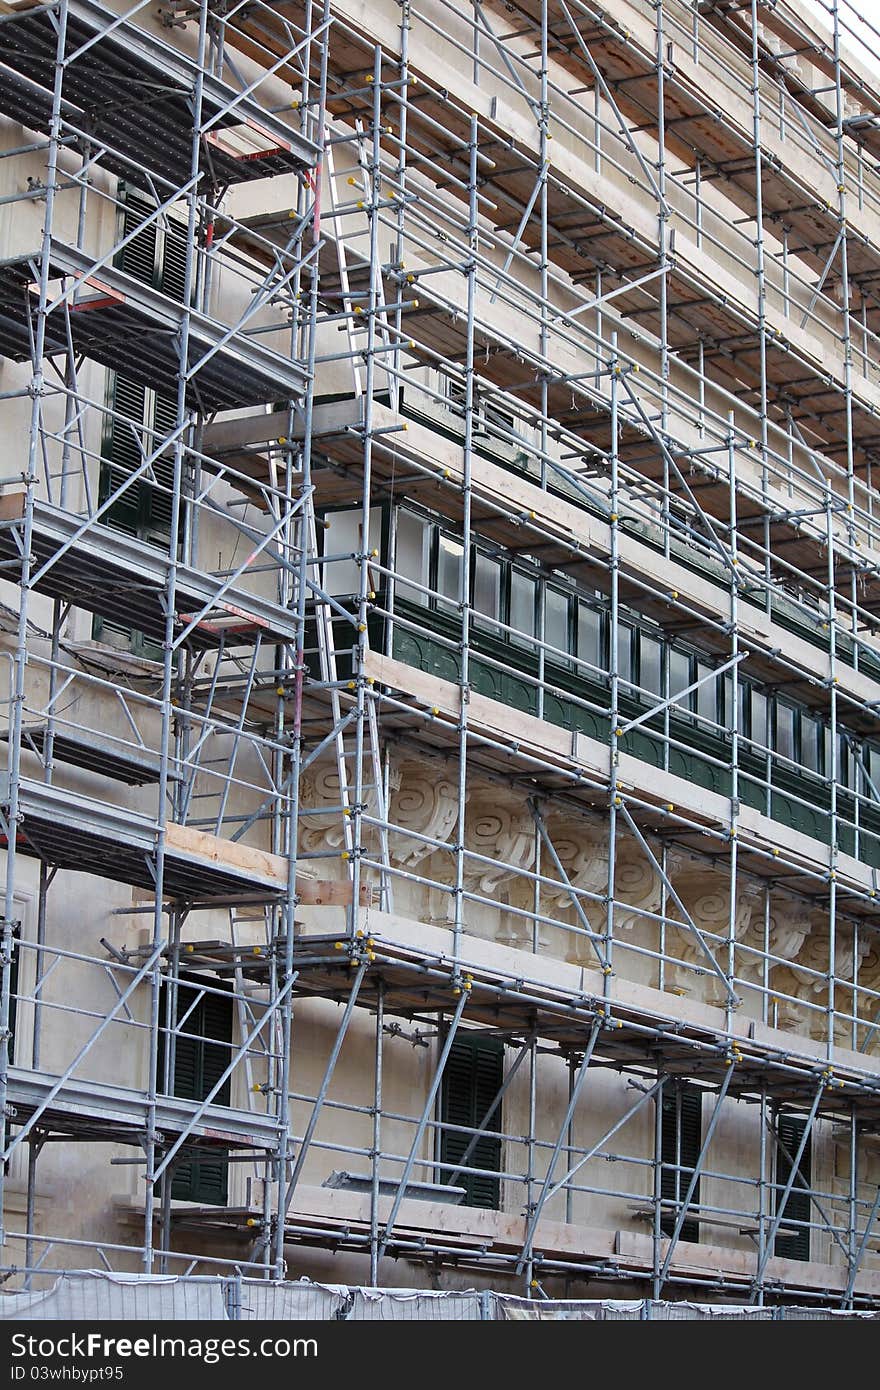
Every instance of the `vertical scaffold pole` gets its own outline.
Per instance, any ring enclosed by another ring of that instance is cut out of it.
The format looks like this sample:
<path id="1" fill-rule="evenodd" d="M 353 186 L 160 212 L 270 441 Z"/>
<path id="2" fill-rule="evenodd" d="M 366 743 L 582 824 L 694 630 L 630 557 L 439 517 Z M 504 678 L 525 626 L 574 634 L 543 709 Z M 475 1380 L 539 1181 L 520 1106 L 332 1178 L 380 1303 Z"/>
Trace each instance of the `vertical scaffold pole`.
<path id="1" fill-rule="evenodd" d="M 471 482 L 475 397 L 474 337 L 478 239 L 477 202 L 478 142 L 478 120 L 475 113 L 470 121 L 467 238 L 468 258 L 464 267 L 467 287 L 465 365 L 465 428 L 463 448 L 462 505 L 462 548 L 459 587 L 461 645 L 457 795 L 457 815 L 453 933 L 455 962 L 460 956 L 464 919 L 465 842 L 468 787 L 468 724 L 470 685 L 470 579 L 472 564 L 471 521 Z"/>
<path id="2" fill-rule="evenodd" d="M 150 1018 L 145 1151 L 146 1155 L 143 1268 L 148 1273 L 153 1270 L 154 1242 L 155 1179 L 157 1146 L 156 1118 L 162 966 L 161 946 L 165 938 L 164 915 L 164 877 L 170 753 L 174 739 L 175 712 L 172 701 L 175 670 L 175 610 L 182 516 L 182 483 L 184 472 L 186 431 L 181 427 L 189 414 L 188 398 L 190 319 L 186 311 L 181 320 L 178 347 L 178 373 L 169 532 L 169 564 L 164 596 L 165 624 L 161 702 L 160 770 L 156 792 L 158 829 L 155 857 L 155 904 L 150 950 L 156 954 L 150 978 Z M 196 241 L 199 198 L 198 187 L 202 150 L 202 106 L 208 36 L 208 0 L 200 0 L 192 101 L 193 116 L 189 189 L 186 195 L 187 207 L 185 262 L 183 276 L 183 303 L 190 305 L 196 276 Z"/>

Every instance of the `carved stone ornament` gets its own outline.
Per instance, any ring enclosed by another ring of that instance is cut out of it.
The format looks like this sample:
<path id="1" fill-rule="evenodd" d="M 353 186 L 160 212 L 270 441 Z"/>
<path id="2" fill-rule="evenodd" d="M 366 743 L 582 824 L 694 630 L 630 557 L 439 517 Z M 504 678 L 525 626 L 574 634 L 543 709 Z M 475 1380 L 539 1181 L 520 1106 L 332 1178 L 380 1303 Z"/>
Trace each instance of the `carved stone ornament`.
<path id="1" fill-rule="evenodd" d="M 469 857 L 465 858 L 465 881 L 470 889 L 493 899 L 501 888 L 515 879 L 521 870 L 531 871 L 535 863 L 535 843 L 536 829 L 532 818 L 519 796 L 506 792 L 497 785 L 472 787 L 467 803 L 465 814 L 465 848 L 497 863 L 484 863 Z"/>
<path id="2" fill-rule="evenodd" d="M 457 820 L 458 792 L 455 783 L 443 764 L 434 765 L 408 760 L 397 765 L 390 797 L 389 818 L 391 824 L 401 829 L 389 833 L 389 853 L 394 863 L 411 868 L 423 862 L 435 851 L 435 847 L 406 834 L 408 829 L 436 841 L 449 842 Z"/>

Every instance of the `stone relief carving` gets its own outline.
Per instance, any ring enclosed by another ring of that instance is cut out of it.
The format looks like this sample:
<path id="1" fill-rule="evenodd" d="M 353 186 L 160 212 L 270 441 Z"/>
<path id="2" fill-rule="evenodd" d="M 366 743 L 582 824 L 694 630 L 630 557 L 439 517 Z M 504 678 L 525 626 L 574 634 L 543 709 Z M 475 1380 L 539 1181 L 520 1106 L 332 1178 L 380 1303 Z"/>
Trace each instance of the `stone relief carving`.
<path id="1" fill-rule="evenodd" d="M 880 997 L 876 997 L 880 992 L 880 939 L 874 931 L 862 930 L 860 934 L 860 965 L 858 975 L 859 991 L 857 999 L 857 1010 L 859 1018 L 864 1021 L 864 1026 L 859 1029 L 857 1048 L 873 1054 L 880 1053 Z"/>
<path id="2" fill-rule="evenodd" d="M 619 931 L 631 932 L 637 929 L 656 944 L 657 926 L 640 914 L 645 912 L 658 914 L 662 902 L 663 890 L 661 877 L 643 849 L 636 841 L 627 837 L 620 837 L 618 842 L 614 881 L 614 895 L 617 903 L 614 922 L 615 934 Z"/>
<path id="3" fill-rule="evenodd" d="M 772 975 L 776 1015 L 780 1026 L 802 1028 L 806 1027 L 812 1037 L 820 1039 L 827 1035 L 827 1009 L 829 997 L 829 977 L 832 971 L 830 934 L 827 916 L 823 911 L 802 912 L 800 916 L 806 927 L 800 946 L 790 965 L 774 968 Z M 836 928 L 833 969 L 835 980 L 835 1005 L 845 1013 L 852 1012 L 853 998 L 852 985 L 858 957 L 858 973 L 862 984 L 862 963 L 870 953 L 871 944 L 862 933 L 856 950 L 854 934 L 845 924 L 839 923 Z M 839 1041 L 845 1041 L 850 1032 L 850 1025 L 842 1019 L 834 1031 Z M 779 998 L 780 995 L 792 996 L 816 1007 L 799 1007 L 791 998 Z"/>
<path id="4" fill-rule="evenodd" d="M 551 812 L 543 817 L 546 829 L 555 851 L 571 883 L 582 890 L 605 895 L 607 891 L 608 861 L 607 833 L 601 825 L 558 812 Z M 571 897 L 565 885 L 560 883 L 559 888 L 544 886 L 541 894 L 556 906 L 570 904 Z M 542 846 L 542 872 L 547 878 L 559 879 L 558 871 L 547 848 Z"/>
<path id="5" fill-rule="evenodd" d="M 573 815 L 554 811 L 544 817 L 547 834 L 573 888 L 605 897 L 607 893 L 609 856 L 606 833 L 601 825 Z M 579 966 L 595 967 L 597 963 L 596 949 L 588 936 L 582 934 L 582 924 L 568 887 L 561 881 L 559 872 L 546 845 L 541 842 L 541 874 L 557 881 L 559 886 L 541 885 L 541 910 L 571 925 L 575 930 L 546 923 L 540 926 L 541 949 Z M 605 931 L 606 908 L 604 901 L 579 898 L 579 906 L 591 929 L 596 933 Z"/>
<path id="6" fill-rule="evenodd" d="M 340 858 L 321 861 L 321 876 L 343 878 L 348 871 L 340 855 L 346 844 L 345 828 L 338 766 L 335 759 L 323 759 L 307 768 L 300 781 L 300 805 L 308 813 L 301 817 L 298 828 L 299 851 L 306 856 L 338 850 Z M 368 814 L 374 817 L 378 815 L 378 799 L 374 789 L 368 788 L 373 773 L 365 766 L 364 776 L 367 789 L 364 793 L 364 801 Z M 363 832 L 363 844 L 372 858 L 379 858 L 380 838 L 377 828 L 366 826 Z M 375 871 L 369 868 L 363 870 L 367 882 L 376 879 Z"/>
<path id="7" fill-rule="evenodd" d="M 466 931 L 523 949 L 536 948 L 566 961 L 595 970 L 598 954 L 589 937 L 576 931 L 580 918 L 545 845 L 536 856 L 537 830 L 522 794 L 496 783 L 471 782 L 466 806 L 465 846 L 482 859 L 464 858 L 465 890 L 487 901 L 465 903 Z M 736 947 L 735 968 L 746 1012 L 760 1017 L 762 987 L 769 988 L 768 1019 L 782 1029 L 823 1037 L 827 1027 L 829 937 L 826 917 L 774 892 L 769 906 L 767 935 L 772 961 L 765 964 L 764 890 L 762 886 L 740 878 L 733 915 Z M 391 767 L 388 846 L 393 863 L 448 886 L 454 856 L 406 834 L 407 829 L 451 847 L 457 839 L 457 787 L 453 766 L 403 757 Z M 660 875 L 641 845 L 625 833 L 618 836 L 615 872 L 614 969 L 621 976 L 657 986 L 658 961 L 641 952 L 658 950 L 660 926 L 649 914 L 659 914 L 664 895 Z M 580 816 L 549 806 L 543 815 L 548 834 L 571 885 L 598 896 L 580 904 L 594 932 L 604 933 L 608 868 L 607 825 L 598 817 Z M 730 920 L 730 887 L 725 874 L 681 852 L 667 852 L 667 874 L 686 909 L 702 931 L 727 939 Z M 300 845 L 305 853 L 344 847 L 343 819 L 337 809 L 340 799 L 337 766 L 332 758 L 309 768 L 302 780 L 301 804 L 312 813 L 301 824 Z M 717 1005 L 726 1002 L 726 992 L 669 896 L 666 950 L 678 959 L 665 966 L 665 988 Z M 861 989 L 880 991 L 880 948 L 869 931 L 860 933 L 857 956 L 853 932 L 840 926 L 835 947 L 836 1000 L 842 1012 L 854 1008 L 853 972 L 857 968 Z M 444 887 L 433 889 L 410 881 L 403 884 L 403 910 L 428 921 L 448 921 L 452 899 Z M 560 923 L 542 923 L 537 934 L 530 918 L 536 889 L 530 877 L 539 861 L 542 875 L 557 882 L 540 887 L 541 911 Z M 867 1032 L 880 1006 L 868 993 L 857 1002 Z M 727 947 L 715 943 L 713 950 L 721 970 L 728 968 Z M 849 1025 L 841 1023 L 839 1041 L 848 1042 Z M 880 1052 L 880 1028 L 870 1048 Z"/>
<path id="8" fill-rule="evenodd" d="M 810 915 L 801 904 L 774 896 L 770 901 L 768 942 L 770 954 L 779 958 L 768 966 L 769 999 L 768 1016 L 770 1022 L 781 1028 L 795 1031 L 808 1028 L 810 1012 L 796 1002 L 801 997 L 805 977 L 803 971 L 799 972 L 793 967 L 811 931 Z M 763 920 L 760 924 L 760 939 L 763 943 Z"/>
<path id="9" fill-rule="evenodd" d="M 344 843 L 344 834 L 341 810 L 333 809 L 323 812 L 318 809 L 322 806 L 340 807 L 340 793 L 338 769 L 335 762 L 320 762 L 310 766 L 300 779 L 300 805 L 311 813 L 299 821 L 299 848 L 306 853 L 314 853 L 326 848 L 341 850 Z"/>
<path id="10" fill-rule="evenodd" d="M 707 945 L 721 970 L 726 973 L 729 966 L 727 942 L 731 927 L 731 885 L 724 873 L 701 866 L 691 866 L 673 872 L 671 880 L 677 894 L 693 922 L 707 937 Z M 677 990 L 719 1006 L 728 1002 L 729 995 L 675 901 L 669 903 L 669 917 L 681 919 L 681 926 L 672 920 L 667 927 L 667 950 L 678 958 L 666 967 L 667 988 Z M 742 941 L 747 934 L 760 894 L 747 884 L 737 883 L 732 925 L 735 941 Z"/>
<path id="11" fill-rule="evenodd" d="M 535 863 L 535 827 L 531 816 L 518 795 L 507 793 L 500 786 L 489 785 L 472 788 L 467 802 L 465 814 L 465 847 L 477 854 L 499 862 L 490 864 L 471 858 L 465 858 L 464 878 L 469 888 L 494 899 L 500 888 L 515 879 L 519 870 L 531 871 Z"/>
<path id="12" fill-rule="evenodd" d="M 389 801 L 389 819 L 391 824 L 441 842 L 449 842 L 457 820 L 458 804 L 458 789 L 444 765 L 431 766 L 421 762 L 407 761 L 394 766 Z M 389 833 L 389 854 L 396 863 L 411 869 L 435 853 L 435 847 L 398 831 Z"/>

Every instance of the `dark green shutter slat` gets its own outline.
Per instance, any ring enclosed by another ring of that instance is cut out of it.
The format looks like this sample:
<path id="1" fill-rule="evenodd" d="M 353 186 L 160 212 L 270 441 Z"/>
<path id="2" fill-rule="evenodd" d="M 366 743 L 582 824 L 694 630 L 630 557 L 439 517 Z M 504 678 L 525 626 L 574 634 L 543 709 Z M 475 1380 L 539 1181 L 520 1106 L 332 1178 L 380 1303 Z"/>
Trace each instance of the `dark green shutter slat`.
<path id="1" fill-rule="evenodd" d="M 131 240 L 119 252 L 117 262 L 122 270 L 137 279 L 152 285 L 156 283 L 157 223 L 155 219 L 145 227 L 141 225 L 156 205 L 129 189 L 121 189 L 123 204 L 123 238 L 135 233 Z"/>
<path id="2" fill-rule="evenodd" d="M 661 1159 L 661 1196 L 668 1201 L 684 1201 L 702 1145 L 702 1093 L 698 1088 L 685 1085 L 680 1088 L 680 1108 L 679 1112 L 675 1091 L 664 1093 L 662 1102 Z M 689 1217 L 683 1223 L 679 1239 L 688 1242 L 699 1242 L 699 1220 Z M 671 1208 L 663 1211 L 660 1224 L 662 1232 L 669 1237 L 673 1234 L 679 1213 Z M 700 1195 L 700 1183 L 698 1179 L 691 1198 L 691 1206 L 698 1204 Z M 679 1169 L 675 1167 L 677 1150 Z"/>
<path id="3" fill-rule="evenodd" d="M 228 1204 L 228 1162 L 224 1160 L 209 1161 L 200 1159 L 181 1164 L 176 1170 L 172 1183 L 172 1197 L 179 1200 L 187 1200 L 200 1202 L 206 1205 L 224 1206 Z"/>
<path id="4" fill-rule="evenodd" d="M 12 946 L 12 954 L 10 972 L 10 998 L 8 1023 L 9 1031 L 8 1056 L 10 1064 L 14 1064 L 15 1056 L 15 1037 L 17 1017 L 19 981 L 19 965 L 20 959 L 19 938 L 17 934 L 13 937 Z"/>
<path id="5" fill-rule="evenodd" d="M 146 484 L 147 503 L 144 521 L 146 537 L 166 545 L 171 532 L 172 510 L 172 494 L 174 471 L 173 449 L 169 449 L 167 453 L 153 462 L 152 471 L 155 483 Z M 152 424 L 157 438 L 165 437 L 174 429 L 177 417 L 176 401 L 168 397 L 156 396 L 153 403 Z"/>
<path id="6" fill-rule="evenodd" d="M 161 287 L 163 292 L 178 303 L 186 300 L 186 226 L 179 220 L 167 216 L 164 225 L 165 229 L 161 272 Z"/>
<path id="7" fill-rule="evenodd" d="M 782 1218 L 774 1244 L 774 1253 L 779 1256 L 800 1260 L 810 1260 L 810 1231 L 808 1226 L 798 1227 L 786 1224 L 792 1222 L 809 1222 L 812 1203 L 808 1192 L 796 1179 L 782 1212 Z M 794 1165 L 790 1160 L 795 1158 L 806 1124 L 805 1120 L 788 1115 L 778 1116 L 777 1128 L 779 1139 L 776 1154 L 776 1188 L 774 1206 L 776 1212 Z M 812 1136 L 807 1141 L 798 1170 L 808 1189 L 811 1183 L 811 1160 Z M 782 1144 L 788 1152 L 783 1151 Z"/>
<path id="8" fill-rule="evenodd" d="M 504 1049 L 501 1040 L 472 1035 L 458 1037 L 451 1048 L 444 1073 L 442 1092 L 441 1117 L 444 1124 L 467 1126 L 474 1130 L 482 1125 L 487 1111 L 504 1081 Z M 459 1174 L 454 1184 L 465 1189 L 465 1205 L 498 1210 L 500 1203 L 500 1180 L 489 1175 L 501 1170 L 502 1140 L 484 1135 L 475 1143 L 466 1166 L 488 1170 L 485 1174 Z M 472 1134 L 442 1130 L 440 1160 L 454 1165 L 462 1159 L 471 1142 Z M 500 1105 L 487 1126 L 494 1130 L 502 1129 L 502 1118 Z M 453 1172 L 445 1172 L 440 1180 L 448 1182 Z"/>
<path id="9" fill-rule="evenodd" d="M 144 452 L 151 453 L 157 440 L 173 430 L 178 415 L 174 398 L 150 396 L 143 386 L 117 373 L 111 379 L 110 406 L 114 414 L 109 420 L 102 447 L 100 494 L 102 502 L 140 465 Z M 141 224 L 156 204 L 131 189 L 121 188 L 123 236 L 136 233 L 117 255 L 117 264 L 132 277 L 157 288 L 179 302 L 185 298 L 186 268 L 186 226 L 167 214 L 143 228 Z M 173 456 L 171 452 L 153 462 L 152 472 L 127 489 L 103 516 L 105 524 L 161 546 L 167 546 L 171 534 L 172 508 Z M 124 623 L 95 618 L 94 633 L 99 640 L 112 633 L 124 637 L 136 653 L 156 657 L 159 651 Z"/>
<path id="10" fill-rule="evenodd" d="M 202 1098 L 208 1095 L 228 1067 L 231 1055 L 231 1047 L 218 1044 L 230 1044 L 232 1039 L 232 1012 L 231 1001 L 217 996 L 205 996 L 200 1003 L 201 1014 L 199 1031 L 205 1039 L 217 1039 L 217 1044 L 206 1041 L 202 1045 Z M 226 1078 L 214 1102 L 228 1106 L 231 1096 L 230 1078 Z"/>
<path id="11" fill-rule="evenodd" d="M 111 405 L 114 415 L 111 421 L 104 449 L 104 465 L 102 471 L 101 495 L 104 500 L 118 489 L 138 466 L 141 460 L 141 448 L 145 446 L 143 426 L 146 409 L 146 391 L 143 386 L 117 374 L 114 378 Z M 142 488 L 135 483 L 114 501 L 103 517 L 104 523 L 136 536 L 141 528 Z"/>
<path id="12" fill-rule="evenodd" d="M 176 1021 L 186 1018 L 176 1039 L 173 1094 L 180 1098 L 200 1101 L 207 1097 L 229 1064 L 233 1031 L 233 1013 L 232 998 L 217 994 L 204 995 L 191 1007 L 200 992 L 190 984 L 179 982 L 177 993 Z M 171 1192 L 172 1198 L 201 1202 L 207 1205 L 225 1205 L 228 1201 L 228 1163 L 225 1158 L 201 1157 L 183 1162 L 175 1169 Z M 212 1103 L 222 1105 L 231 1104 L 231 1085 L 228 1077 Z M 167 1004 L 167 984 L 163 989 L 160 1007 L 160 1020 L 164 1028 Z M 160 1035 L 159 1071 L 160 1085 L 163 1074 L 164 1035 Z"/>

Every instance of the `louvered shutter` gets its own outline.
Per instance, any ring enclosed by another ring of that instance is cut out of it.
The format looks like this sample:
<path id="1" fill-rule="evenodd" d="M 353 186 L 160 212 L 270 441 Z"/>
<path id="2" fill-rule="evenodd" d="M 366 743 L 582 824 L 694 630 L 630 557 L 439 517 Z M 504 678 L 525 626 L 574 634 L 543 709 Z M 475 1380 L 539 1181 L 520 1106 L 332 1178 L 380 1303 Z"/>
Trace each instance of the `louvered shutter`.
<path id="1" fill-rule="evenodd" d="M 810 1260 L 810 1227 L 798 1227 L 787 1224 L 793 1222 L 808 1222 L 810 1218 L 811 1202 L 808 1189 L 811 1183 L 811 1136 L 807 1141 L 798 1169 L 800 1177 L 806 1184 L 806 1188 L 796 1179 L 782 1212 L 782 1218 L 774 1243 L 774 1253 L 779 1256 L 800 1260 Z M 777 1122 L 778 1142 L 776 1152 L 776 1189 L 774 1207 L 776 1211 L 792 1171 L 792 1161 L 796 1156 L 806 1124 L 805 1120 L 788 1115 L 780 1115 Z"/>
<path id="2" fill-rule="evenodd" d="M 10 997 L 8 1023 L 9 1031 L 8 1056 L 10 1064 L 14 1064 L 15 1058 L 15 1037 L 17 1016 L 19 981 L 19 963 L 20 955 L 18 930 L 16 929 L 12 943 L 12 954 L 10 972 Z"/>
<path id="3" fill-rule="evenodd" d="M 489 1108 L 503 1083 L 504 1071 L 504 1044 L 496 1038 L 484 1038 L 477 1034 L 457 1038 L 450 1051 L 443 1077 L 441 1115 L 443 1124 L 467 1126 L 472 1130 L 482 1126 Z M 467 1166 L 490 1171 L 482 1174 L 461 1174 L 455 1178 L 455 1185 L 465 1188 L 467 1205 L 492 1209 L 500 1208 L 500 1180 L 489 1175 L 501 1171 L 502 1147 L 500 1139 L 481 1136 L 468 1158 Z M 455 1165 L 462 1159 L 473 1136 L 443 1129 L 441 1143 L 441 1161 Z M 489 1129 L 500 1129 L 502 1125 L 501 1104 L 486 1123 Z M 442 1180 L 447 1181 L 454 1175 L 446 1171 Z"/>
<path id="4" fill-rule="evenodd" d="M 155 485 L 151 483 L 145 487 L 146 499 L 143 522 L 144 538 L 166 546 L 171 533 L 172 511 L 172 491 L 174 470 L 173 447 L 154 461 L 152 468 Z M 152 422 L 156 437 L 161 438 L 168 435 L 174 428 L 177 416 L 176 400 L 162 396 L 156 396 L 153 403 Z"/>
<path id="5" fill-rule="evenodd" d="M 113 414 L 105 441 L 101 488 L 102 500 L 116 492 L 138 467 L 147 442 L 143 428 L 147 411 L 147 392 L 145 387 L 118 373 L 113 380 L 112 406 Z M 104 523 L 132 535 L 142 534 L 144 485 L 134 484 L 126 489 L 111 505 L 104 515 Z"/>
<path id="6" fill-rule="evenodd" d="M 110 405 L 113 413 L 105 432 L 100 488 L 102 501 L 118 489 L 140 464 L 144 453 L 151 453 L 159 439 L 171 432 L 177 420 L 177 403 L 173 397 L 159 396 L 118 372 L 111 379 Z M 183 300 L 186 281 L 186 227 L 168 215 L 145 226 L 141 225 L 155 205 L 138 192 L 121 188 L 123 237 L 135 233 L 118 254 L 117 264 L 128 274 L 179 301 Z M 103 516 L 105 524 L 165 548 L 171 535 L 172 509 L 173 453 L 170 449 L 152 463 L 152 472 L 127 489 Z M 157 657 L 160 651 L 127 625 L 96 617 L 94 635 L 103 641 L 115 633 L 140 654 Z"/>
<path id="7" fill-rule="evenodd" d="M 231 1053 L 230 1046 L 232 1039 L 232 999 L 213 994 L 203 996 L 199 1006 L 199 1033 L 204 1040 L 201 1044 L 201 1093 L 198 1098 L 203 1099 L 212 1091 L 229 1064 Z M 227 1078 L 218 1092 L 214 1104 L 229 1105 L 231 1096 L 231 1079 Z"/>
<path id="8" fill-rule="evenodd" d="M 122 218 L 122 228 L 123 240 L 134 232 L 131 239 L 118 253 L 117 263 L 124 272 L 145 283 L 152 285 L 157 284 L 157 245 L 158 237 L 157 218 L 145 226 L 141 225 L 155 207 L 150 201 L 132 190 L 120 187 L 120 199 L 123 203 Z"/>
<path id="9" fill-rule="evenodd" d="M 233 1024 L 232 1000 L 221 995 L 203 995 L 188 1014 L 198 991 L 182 982 L 178 984 L 176 1018 L 185 1020 L 176 1039 L 173 1093 L 176 1097 L 197 1100 L 206 1099 L 230 1061 Z M 212 1159 L 199 1157 L 177 1165 L 172 1182 L 172 1198 L 225 1206 L 228 1200 L 228 1161 L 223 1157 Z M 228 1106 L 231 1096 L 231 1086 L 228 1078 L 212 1103 Z M 159 1077 L 163 1075 L 164 1040 L 160 1036 Z M 166 1005 L 164 989 L 159 1019 L 164 1022 Z"/>
<path id="10" fill-rule="evenodd" d="M 170 537 L 172 516 L 173 447 L 154 462 L 153 470 L 156 486 L 150 486 L 144 534 L 146 538 L 165 545 Z M 163 293 L 177 302 L 183 302 L 186 297 L 186 227 L 182 222 L 167 216 L 164 223 L 159 286 Z M 156 395 L 153 400 L 152 423 L 157 439 L 167 435 L 174 429 L 177 419 L 177 403 L 174 397 Z"/>
<path id="11" fill-rule="evenodd" d="M 182 303 L 186 298 L 186 267 L 187 227 L 183 222 L 170 216 L 165 216 L 160 273 L 160 287 L 163 293 L 177 302 Z"/>
<path id="12" fill-rule="evenodd" d="M 176 423 L 177 407 L 175 398 L 155 395 L 123 375 L 113 377 L 112 402 L 114 414 L 104 446 L 105 462 L 102 479 L 102 496 L 107 497 L 140 464 L 143 452 L 152 452 L 157 439 L 169 433 Z M 161 243 L 157 221 L 141 227 L 154 204 L 131 190 L 124 192 L 123 235 L 140 228 L 119 253 L 120 266 L 136 279 L 155 286 L 179 302 L 184 296 L 186 276 L 186 230 L 182 223 L 167 216 L 162 220 Z M 173 479 L 173 458 L 170 453 L 156 460 L 152 466 L 157 487 L 148 477 L 127 491 L 105 516 L 108 524 L 160 544 L 166 544 L 171 530 L 171 486 Z M 150 427 L 151 432 L 134 430 L 129 422 Z"/>
<path id="13" fill-rule="evenodd" d="M 699 1088 L 684 1085 L 677 1091 L 665 1091 L 662 1101 L 661 1195 L 665 1200 L 683 1201 L 688 1192 L 693 1170 L 698 1160 L 702 1142 L 702 1094 Z M 688 1217 L 682 1225 L 679 1239 L 688 1242 L 699 1242 L 699 1220 Z M 662 1213 L 661 1229 L 668 1237 L 673 1234 L 679 1213 L 669 1208 Z M 700 1181 L 698 1180 L 691 1198 L 691 1206 L 698 1204 L 700 1195 Z"/>

